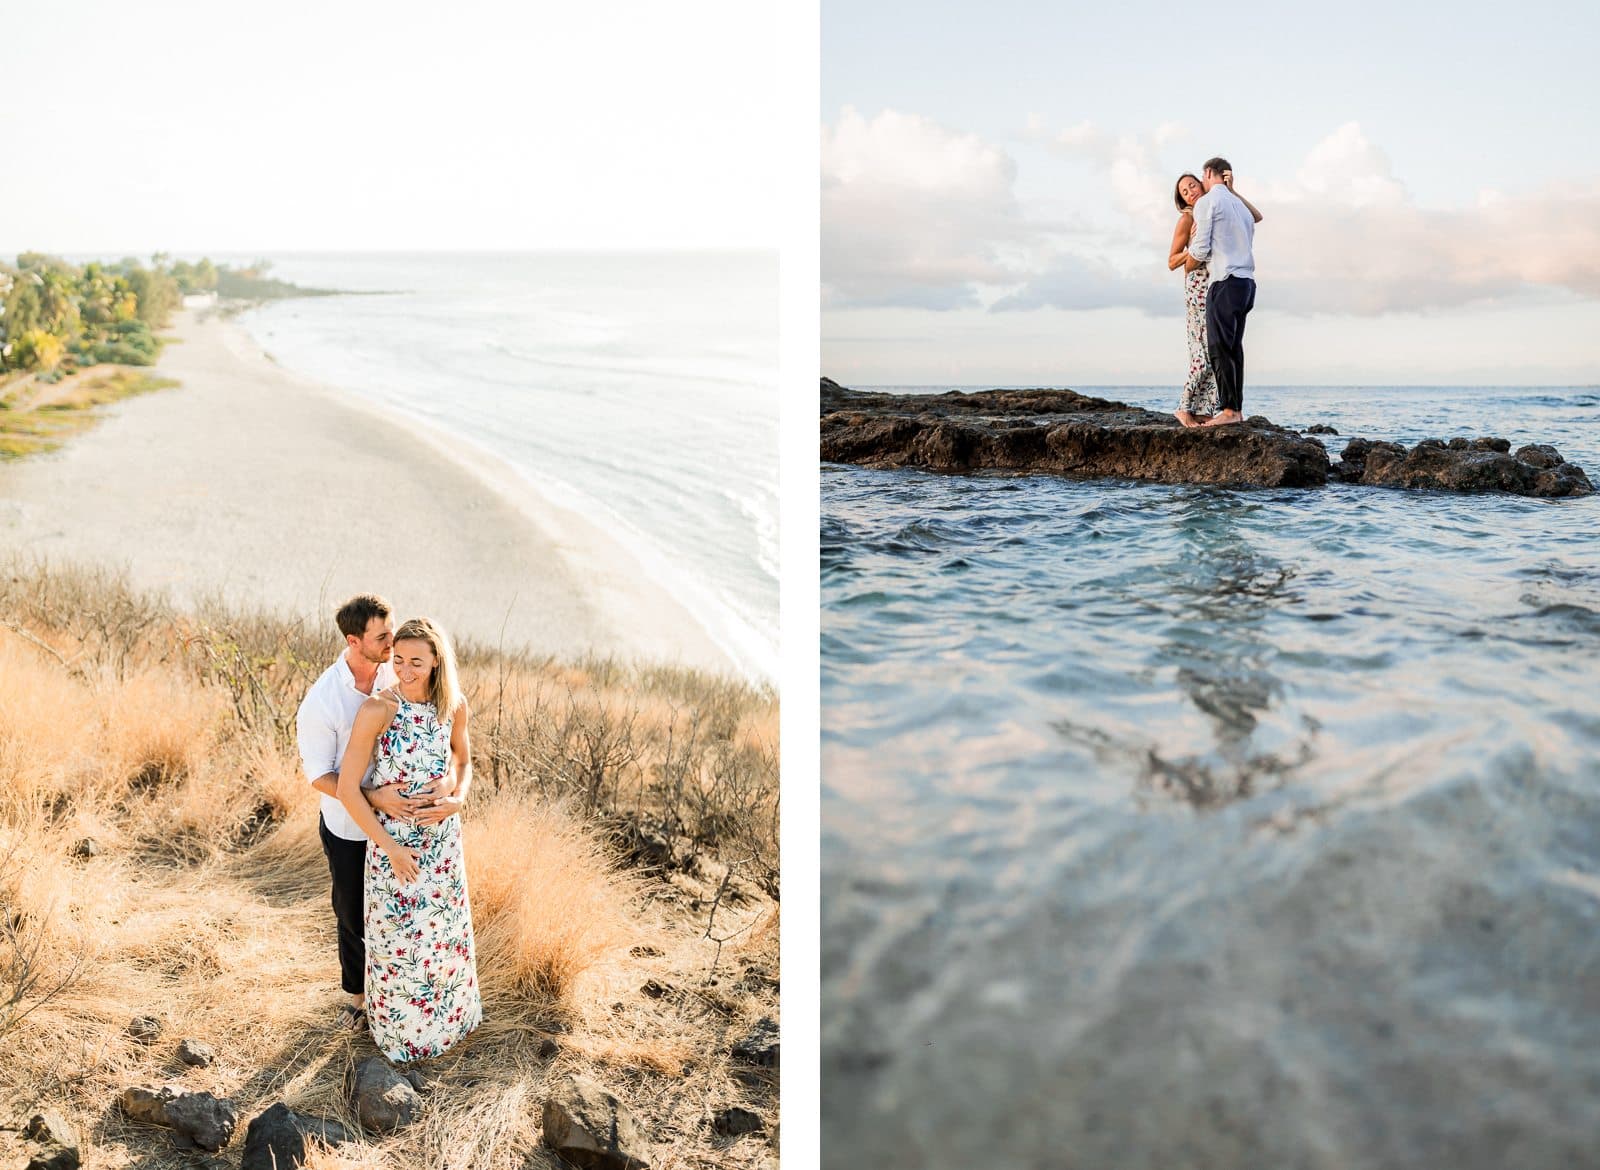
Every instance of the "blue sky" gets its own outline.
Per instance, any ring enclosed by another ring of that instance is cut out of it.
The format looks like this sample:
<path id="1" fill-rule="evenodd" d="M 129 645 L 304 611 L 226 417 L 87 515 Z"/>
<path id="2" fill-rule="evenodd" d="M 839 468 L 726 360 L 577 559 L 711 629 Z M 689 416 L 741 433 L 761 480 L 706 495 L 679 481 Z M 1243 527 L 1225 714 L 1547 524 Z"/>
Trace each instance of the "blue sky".
<path id="1" fill-rule="evenodd" d="M 1099 384 L 1175 382 L 1184 366 L 1177 275 L 1165 272 L 1175 176 L 1219 152 L 1233 161 L 1240 186 L 1267 214 L 1258 234 L 1259 300 L 1251 320 L 1247 377 L 1263 383 L 1600 382 L 1600 183 L 1600 109 L 1586 56 L 1600 40 L 1600 7 L 1591 4 L 1298 6 L 1257 4 L 979 5 L 828 0 L 822 7 L 823 371 L 846 383 L 1037 382 Z"/>

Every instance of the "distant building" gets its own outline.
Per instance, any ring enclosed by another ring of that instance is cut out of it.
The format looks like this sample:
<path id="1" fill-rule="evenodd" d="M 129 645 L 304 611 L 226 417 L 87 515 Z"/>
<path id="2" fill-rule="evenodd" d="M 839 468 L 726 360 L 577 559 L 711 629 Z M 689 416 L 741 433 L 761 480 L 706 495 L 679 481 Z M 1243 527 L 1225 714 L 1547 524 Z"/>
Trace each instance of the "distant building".
<path id="1" fill-rule="evenodd" d="M 184 294 L 182 298 L 182 306 L 186 309 L 199 309 L 216 307 L 218 297 L 216 291 L 207 291 L 203 292 L 193 292 Z"/>

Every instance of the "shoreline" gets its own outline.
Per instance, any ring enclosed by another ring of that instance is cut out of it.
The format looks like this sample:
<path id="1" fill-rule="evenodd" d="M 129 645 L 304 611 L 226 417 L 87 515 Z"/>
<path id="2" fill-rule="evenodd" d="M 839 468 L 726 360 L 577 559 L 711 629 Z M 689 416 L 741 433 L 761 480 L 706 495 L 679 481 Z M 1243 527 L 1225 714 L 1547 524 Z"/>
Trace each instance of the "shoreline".
<path id="1" fill-rule="evenodd" d="M 399 412 L 388 412 L 277 365 L 238 322 L 183 311 L 168 330 L 179 337 L 150 372 L 179 379 L 179 387 L 121 405 L 59 452 L 0 466 L 0 548 L 38 560 L 89 563 L 124 571 L 135 586 L 172 592 L 185 605 L 209 594 L 327 623 L 337 599 L 365 589 L 385 594 L 403 615 L 427 611 L 458 638 L 568 658 L 595 655 L 631 662 L 677 664 L 753 681 L 712 639 L 695 616 L 650 577 L 628 548 L 588 518 L 558 505 L 521 480 L 512 491 L 500 469 L 451 446 L 454 440 Z"/>
<path id="2" fill-rule="evenodd" d="M 413 432 L 478 479 L 556 539 L 566 554 L 597 582 L 626 578 L 649 581 L 683 610 L 739 677 L 753 685 L 771 685 L 779 675 L 777 661 L 747 619 L 686 567 L 675 563 L 644 533 L 604 503 L 578 488 L 519 466 L 478 439 L 399 405 L 386 414 L 365 394 L 333 387 L 281 363 L 244 319 L 276 303 L 264 301 L 226 314 L 225 320 L 241 345 L 290 376 L 335 396 L 341 403 L 379 416 Z M 600 587 L 626 608 L 628 589 Z"/>

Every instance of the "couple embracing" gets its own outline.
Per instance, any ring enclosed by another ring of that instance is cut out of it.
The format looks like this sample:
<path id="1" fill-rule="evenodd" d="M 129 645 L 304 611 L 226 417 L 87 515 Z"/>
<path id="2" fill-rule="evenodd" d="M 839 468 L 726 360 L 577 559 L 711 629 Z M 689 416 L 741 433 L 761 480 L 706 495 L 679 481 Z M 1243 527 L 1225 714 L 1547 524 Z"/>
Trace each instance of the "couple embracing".
<path id="1" fill-rule="evenodd" d="M 1190 368 L 1175 416 L 1185 427 L 1224 425 L 1243 422 L 1243 338 L 1246 318 L 1255 301 L 1253 246 L 1254 225 L 1262 220 L 1261 212 L 1234 191 L 1232 169 L 1227 160 L 1216 156 L 1205 163 L 1200 177 L 1185 173 L 1177 181 L 1174 196 L 1179 215 L 1168 257 L 1169 271 L 1184 266 Z"/>
<path id="2" fill-rule="evenodd" d="M 426 618 L 410 619 L 396 629 L 388 602 L 366 593 L 345 602 L 335 617 L 347 648 L 312 685 L 298 711 L 297 734 L 305 776 L 321 796 L 320 838 L 330 868 L 343 992 L 351 998 L 339 1015 L 340 1027 L 370 1027 L 377 1048 L 393 1062 L 438 1057 L 482 1022 L 459 812 L 471 785 L 468 707 L 460 689 L 453 650 L 444 632 Z"/>

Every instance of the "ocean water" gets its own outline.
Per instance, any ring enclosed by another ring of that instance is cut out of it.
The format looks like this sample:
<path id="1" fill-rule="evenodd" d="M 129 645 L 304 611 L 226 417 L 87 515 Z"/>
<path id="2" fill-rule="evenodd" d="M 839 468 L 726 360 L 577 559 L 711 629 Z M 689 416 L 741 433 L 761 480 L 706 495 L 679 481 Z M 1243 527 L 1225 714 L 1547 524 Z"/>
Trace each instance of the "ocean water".
<path id="1" fill-rule="evenodd" d="M 548 254 L 272 255 L 272 276 L 306 286 L 387 294 L 284 300 L 238 318 L 265 350 L 289 369 L 399 412 L 473 447 L 524 477 L 540 493 L 589 517 L 628 547 L 648 573 L 682 600 L 746 677 L 775 679 L 778 648 L 777 409 L 777 265 L 775 253 Z"/>
<path id="2" fill-rule="evenodd" d="M 824 1161 L 827 1166 L 1047 1168 L 1536 1167 L 1595 1165 L 1600 1101 L 1600 497 L 1561 501 L 1370 489 L 1246 490 L 872 470 L 822 467 L 822 972 Z M 1600 484 L 1600 390 L 1592 388 L 1249 388 L 1246 409 L 1294 427 L 1329 422 L 1343 434 L 1403 440 L 1479 433 L 1554 445 Z M 1170 410 L 1171 388 L 1085 390 L 1139 405 Z"/>

